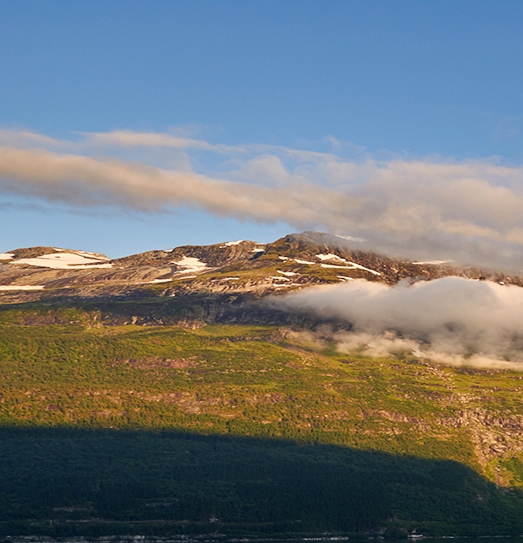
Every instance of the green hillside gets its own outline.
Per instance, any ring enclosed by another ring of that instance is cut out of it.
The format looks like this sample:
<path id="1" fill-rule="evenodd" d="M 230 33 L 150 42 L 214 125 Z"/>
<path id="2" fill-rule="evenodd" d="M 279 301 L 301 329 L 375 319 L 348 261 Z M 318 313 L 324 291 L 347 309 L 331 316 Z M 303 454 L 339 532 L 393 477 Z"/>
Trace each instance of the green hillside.
<path id="1" fill-rule="evenodd" d="M 65 535 L 213 533 L 229 536 L 287 536 L 381 532 L 392 536 L 412 530 L 427 534 L 497 535 L 523 533 L 523 373 L 441 367 L 409 357 L 375 359 L 338 354 L 332 345 L 313 343 L 285 327 L 226 324 L 197 325 L 196 308 L 157 307 L 155 312 L 165 325 L 117 325 L 125 315 L 142 317 L 152 310 L 147 301 L 93 306 L 4 306 L 0 312 L 0 420 L 1 424 L 0 533 Z"/>

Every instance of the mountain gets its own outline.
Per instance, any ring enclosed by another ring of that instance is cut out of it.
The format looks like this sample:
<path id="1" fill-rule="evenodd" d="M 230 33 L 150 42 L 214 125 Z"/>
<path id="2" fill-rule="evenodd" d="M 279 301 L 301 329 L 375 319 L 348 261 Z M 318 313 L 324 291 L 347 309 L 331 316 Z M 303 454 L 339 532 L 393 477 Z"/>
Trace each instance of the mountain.
<path id="1" fill-rule="evenodd" d="M 523 376 L 516 363 L 504 370 L 481 366 L 443 364 L 405 348 L 373 355 L 340 348 L 351 326 L 304 312 L 283 311 L 269 302 L 282 293 L 361 279 L 386 285 L 455 276 L 523 286 L 522 277 L 446 263 L 411 262 L 355 249 L 353 241 L 320 233 L 291 234 L 269 244 L 244 241 L 152 251 L 114 260 L 96 253 L 45 247 L 13 250 L 0 256 L 0 537 L 8 536 L 114 538 L 149 535 L 178 541 L 258 539 L 403 537 L 413 533 L 429 535 L 511 535 L 523 533 Z M 445 322 L 447 331 L 460 332 Z"/>
<path id="2" fill-rule="evenodd" d="M 119 298 L 126 299 L 169 296 L 184 293 L 248 293 L 257 296 L 291 291 L 314 285 L 339 283 L 359 278 L 391 285 L 403 280 L 433 279 L 448 276 L 455 276 L 495 281 L 499 283 L 523 286 L 523 278 L 497 271 L 457 266 L 450 262 L 414 262 L 354 249 L 353 242 L 344 238 L 315 232 L 287 235 L 272 243 L 264 244 L 248 241 L 236 241 L 207 246 L 183 246 L 168 250 L 156 250 L 111 260 L 104 255 L 73 250 L 45 247 L 18 249 L 0 255 L 0 303 L 8 303 L 62 298 L 102 299 Z"/>

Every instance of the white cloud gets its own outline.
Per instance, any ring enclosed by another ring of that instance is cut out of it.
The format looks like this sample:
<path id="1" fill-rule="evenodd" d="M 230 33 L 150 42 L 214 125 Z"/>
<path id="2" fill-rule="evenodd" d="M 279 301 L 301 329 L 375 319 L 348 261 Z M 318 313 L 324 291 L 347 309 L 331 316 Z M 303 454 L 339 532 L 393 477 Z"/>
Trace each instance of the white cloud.
<path id="1" fill-rule="evenodd" d="M 286 222 L 294 229 L 320 229 L 365 240 L 365 247 L 422 260 L 435 259 L 523 269 L 523 167 L 505 166 L 486 160 L 462 161 L 393 159 L 381 162 L 366 155 L 359 160 L 345 160 L 335 154 L 257 144 L 226 146 L 173 134 L 119 130 L 106 133 L 84 134 L 77 140 L 60 140 L 26 130 L 5 130 L 0 131 L 0 191 L 35 196 L 46 200 L 64 202 L 72 206 L 122 206 L 150 212 L 185 206 L 197 208 L 222 216 L 266 222 Z M 137 161 L 139 147 L 162 157 L 162 165 L 168 151 L 177 157 L 169 168 L 158 168 L 152 159 Z M 209 160 L 202 162 L 202 152 Z"/>
<path id="2" fill-rule="evenodd" d="M 396 351 L 408 351 L 447 363 L 467 363 L 475 365 L 499 367 L 511 367 L 507 362 L 516 363 L 518 369 L 523 369 L 523 288 L 512 286 L 502 286 L 492 282 L 483 282 L 454 277 L 450 277 L 428 282 L 418 282 L 413 285 L 401 284 L 392 287 L 359 279 L 337 285 L 317 287 L 286 295 L 284 298 L 273 298 L 271 304 L 287 310 L 309 312 L 323 319 L 341 319 L 352 326 L 352 333 L 340 332 L 327 334 L 338 343 L 339 350 L 348 352 L 360 349 L 377 357 Z"/>
<path id="3" fill-rule="evenodd" d="M 211 144 L 203 140 L 198 140 L 166 133 L 146 132 L 136 132 L 128 130 L 115 130 L 115 131 L 100 133 L 83 133 L 87 145 L 114 147 L 142 147 L 184 149 L 199 149 L 223 153 L 231 153 L 243 152 L 242 148 L 217 144 Z"/>
<path id="4" fill-rule="evenodd" d="M 5 145 L 21 147 L 32 147 L 36 146 L 47 147 L 54 147 L 63 143 L 60 140 L 28 130 L 20 129 L 17 130 L 13 129 L 4 129 L 0 128 L 0 145 Z"/>

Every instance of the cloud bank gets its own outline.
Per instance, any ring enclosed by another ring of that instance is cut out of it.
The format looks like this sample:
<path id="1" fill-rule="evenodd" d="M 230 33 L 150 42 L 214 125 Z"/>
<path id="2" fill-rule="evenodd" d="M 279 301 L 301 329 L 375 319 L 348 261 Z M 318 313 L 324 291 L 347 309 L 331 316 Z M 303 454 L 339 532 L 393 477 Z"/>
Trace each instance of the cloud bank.
<path id="1" fill-rule="evenodd" d="M 523 289 L 515 286 L 502 286 L 492 282 L 475 281 L 456 277 L 448 277 L 428 282 L 418 282 L 412 285 L 401 283 L 392 287 L 363 280 L 355 280 L 348 283 L 317 287 L 273 299 L 270 303 L 289 311 L 309 312 L 321 318 L 330 319 L 340 319 L 351 325 L 351 332 L 327 333 L 328 338 L 336 341 L 340 350 L 345 352 L 360 351 L 376 356 L 403 351 L 411 352 L 418 356 L 431 358 L 445 363 L 523 369 Z"/>
<path id="2" fill-rule="evenodd" d="M 0 193 L 38 198 L 79 208 L 114 206 L 146 212 L 168 212 L 181 207 L 199 209 L 223 217 L 265 222 L 285 222 L 295 230 L 314 229 L 365 239 L 365 247 L 406 257 L 438 259 L 523 270 L 523 167 L 502 165 L 490 160 L 455 161 L 440 159 L 410 160 L 397 158 L 381 161 L 361 152 L 357 158 L 342 158 L 343 146 L 335 140 L 329 153 L 256 144 L 234 146 L 218 145 L 179 134 L 121 131 L 77 135 L 71 140 L 58 140 L 36 132 L 0 129 Z"/>

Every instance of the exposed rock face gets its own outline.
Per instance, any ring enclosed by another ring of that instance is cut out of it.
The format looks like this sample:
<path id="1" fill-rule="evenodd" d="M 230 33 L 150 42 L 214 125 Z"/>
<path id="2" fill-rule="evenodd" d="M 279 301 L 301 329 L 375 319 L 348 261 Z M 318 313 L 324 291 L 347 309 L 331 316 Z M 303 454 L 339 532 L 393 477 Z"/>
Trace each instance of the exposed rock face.
<path id="1" fill-rule="evenodd" d="M 486 279 L 502 283 L 523 286 L 523 278 L 475 268 L 462 268 L 444 263 L 417 263 L 353 249 L 350 241 L 326 234 L 308 232 L 301 234 L 292 234 L 266 245 L 248 241 L 231 242 L 208 246 L 184 246 L 169 250 L 156 250 L 113 260 L 99 254 L 45 247 L 18 249 L 0 255 L 0 303 L 10 303 L 62 297 L 96 298 L 119 297 L 133 298 L 176 295 L 182 293 L 251 293 L 258 295 L 287 291 L 313 285 L 337 283 L 359 278 L 393 284 L 403 280 L 429 280 L 452 275 L 481 280 Z"/>

